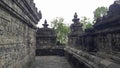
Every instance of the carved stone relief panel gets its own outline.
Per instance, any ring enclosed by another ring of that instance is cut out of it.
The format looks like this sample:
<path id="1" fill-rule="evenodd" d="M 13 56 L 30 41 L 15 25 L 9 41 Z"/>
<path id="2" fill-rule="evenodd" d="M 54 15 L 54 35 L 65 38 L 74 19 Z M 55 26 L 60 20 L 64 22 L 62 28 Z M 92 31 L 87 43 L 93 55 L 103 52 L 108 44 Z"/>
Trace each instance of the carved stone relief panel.
<path id="1" fill-rule="evenodd" d="M 12 16 L 8 13 L 3 10 L 0 10 L 1 11 L 0 16 L 0 37 L 3 39 L 0 39 L 0 41 L 2 44 L 7 43 L 14 43 L 23 42 L 23 40 L 25 37 L 24 38 L 25 32 L 25 24 L 21 23 L 21 21 L 16 18 Z"/>
<path id="2" fill-rule="evenodd" d="M 120 52 L 120 33 L 113 33 L 112 36 L 112 47 L 113 51 Z"/>
<path id="3" fill-rule="evenodd" d="M 96 37 L 96 45 L 98 46 L 99 50 L 99 51 L 103 51 L 101 50 L 102 46 L 102 38 L 100 34 L 99 33 Z"/>
<path id="4" fill-rule="evenodd" d="M 7 32 L 7 26 L 10 21 L 10 20 L 6 18 L 6 14 L 7 15 L 3 10 L 0 10 L 1 11 L 0 16 L 0 36 L 1 40 L 0 38 L 0 43 L 4 43 L 5 42 L 4 39 L 6 38 Z"/>
<path id="5" fill-rule="evenodd" d="M 106 49 L 107 53 L 111 54 L 112 50 L 112 42 L 111 44 L 112 40 L 112 34 L 110 33 L 108 33 L 106 37 L 107 41 L 106 42 Z"/>
<path id="6" fill-rule="evenodd" d="M 7 25 L 10 21 L 1 16 L 0 19 L 0 35 L 4 35 L 6 32 L 7 26 L 6 28 Z"/>

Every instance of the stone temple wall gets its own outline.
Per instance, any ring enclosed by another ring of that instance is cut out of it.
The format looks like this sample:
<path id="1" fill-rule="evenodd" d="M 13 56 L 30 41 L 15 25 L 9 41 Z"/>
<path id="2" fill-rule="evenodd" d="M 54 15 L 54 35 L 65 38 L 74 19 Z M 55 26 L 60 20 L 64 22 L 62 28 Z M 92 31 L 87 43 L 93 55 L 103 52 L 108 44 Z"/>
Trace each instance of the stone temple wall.
<path id="1" fill-rule="evenodd" d="M 120 1 L 115 1 L 114 4 L 110 5 L 109 10 L 107 14 L 108 15 L 106 15 L 102 17 L 97 19 L 95 25 L 94 23 L 93 28 L 89 29 L 86 29 L 86 32 L 80 36 L 79 37 L 79 41 L 80 41 L 79 43 L 80 47 L 82 50 L 95 53 L 98 56 L 104 58 L 116 63 L 120 63 Z"/>
<path id="2" fill-rule="evenodd" d="M 77 35 L 78 33 L 76 35 L 76 31 L 72 32 L 72 30 L 70 35 L 68 35 L 69 42 L 67 43 L 70 44 L 66 47 L 65 51 L 66 51 L 73 56 L 84 63 L 85 64 L 89 66 L 91 68 L 120 68 L 120 0 L 116 0 L 112 5 L 110 5 L 108 13 L 102 17 L 97 19 L 95 25 L 94 23 L 93 28 L 86 29 L 84 32 L 80 31 L 81 32 L 82 32 L 81 34 Z M 77 38 L 77 39 L 75 38 L 76 36 Z M 75 20 L 77 20 L 76 18 Z"/>
<path id="3" fill-rule="evenodd" d="M 36 33 L 36 26 L 35 26 L 41 17 L 41 12 L 37 12 L 37 7 L 36 9 L 34 2 L 33 4 L 33 0 L 0 0 L 0 68 L 35 68 L 34 65 L 35 53 L 36 37 L 35 39 Z"/>

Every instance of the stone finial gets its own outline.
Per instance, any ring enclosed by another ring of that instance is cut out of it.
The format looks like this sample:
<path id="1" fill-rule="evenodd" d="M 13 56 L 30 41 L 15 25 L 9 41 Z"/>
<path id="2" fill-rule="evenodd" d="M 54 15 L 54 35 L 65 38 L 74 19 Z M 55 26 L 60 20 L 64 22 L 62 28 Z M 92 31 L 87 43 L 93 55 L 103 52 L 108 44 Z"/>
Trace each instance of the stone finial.
<path id="1" fill-rule="evenodd" d="M 43 27 L 46 28 L 48 27 L 47 21 L 46 19 L 44 22 L 45 23 L 41 25 L 45 26 Z"/>
<path id="2" fill-rule="evenodd" d="M 42 14 L 40 10 L 38 14 L 40 19 L 42 18 Z"/>
<path id="3" fill-rule="evenodd" d="M 45 19 L 44 24 L 47 24 L 47 20 L 46 21 Z"/>
<path id="4" fill-rule="evenodd" d="M 116 4 L 120 4 L 120 0 L 115 0 L 114 4 L 115 3 Z"/>
<path id="5" fill-rule="evenodd" d="M 76 12 L 75 11 L 74 18 L 77 18 L 78 16 Z"/>
<path id="6" fill-rule="evenodd" d="M 79 20 L 77 13 L 75 11 L 74 17 L 75 18 L 71 20 L 75 23 L 79 23 L 80 18 Z"/>

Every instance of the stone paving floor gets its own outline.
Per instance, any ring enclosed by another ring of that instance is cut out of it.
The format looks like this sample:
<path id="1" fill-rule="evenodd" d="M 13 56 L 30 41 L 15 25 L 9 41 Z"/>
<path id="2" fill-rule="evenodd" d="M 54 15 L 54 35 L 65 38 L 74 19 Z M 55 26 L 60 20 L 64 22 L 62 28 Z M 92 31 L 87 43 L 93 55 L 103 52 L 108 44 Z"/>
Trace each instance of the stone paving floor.
<path id="1" fill-rule="evenodd" d="M 72 68 L 68 62 L 65 58 L 66 57 L 58 56 L 37 56 L 36 59 L 36 68 Z"/>

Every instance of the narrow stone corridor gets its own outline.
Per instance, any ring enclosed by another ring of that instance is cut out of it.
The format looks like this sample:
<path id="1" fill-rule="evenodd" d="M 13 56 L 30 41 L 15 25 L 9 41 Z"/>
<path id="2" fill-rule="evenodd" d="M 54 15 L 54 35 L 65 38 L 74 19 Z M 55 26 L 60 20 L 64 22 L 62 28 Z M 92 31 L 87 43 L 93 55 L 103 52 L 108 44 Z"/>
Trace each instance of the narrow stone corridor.
<path id="1" fill-rule="evenodd" d="M 36 63 L 36 68 L 71 68 L 70 64 L 69 63 L 65 58 L 66 57 L 60 56 L 37 56 L 36 58 L 36 62 L 35 65 Z"/>

